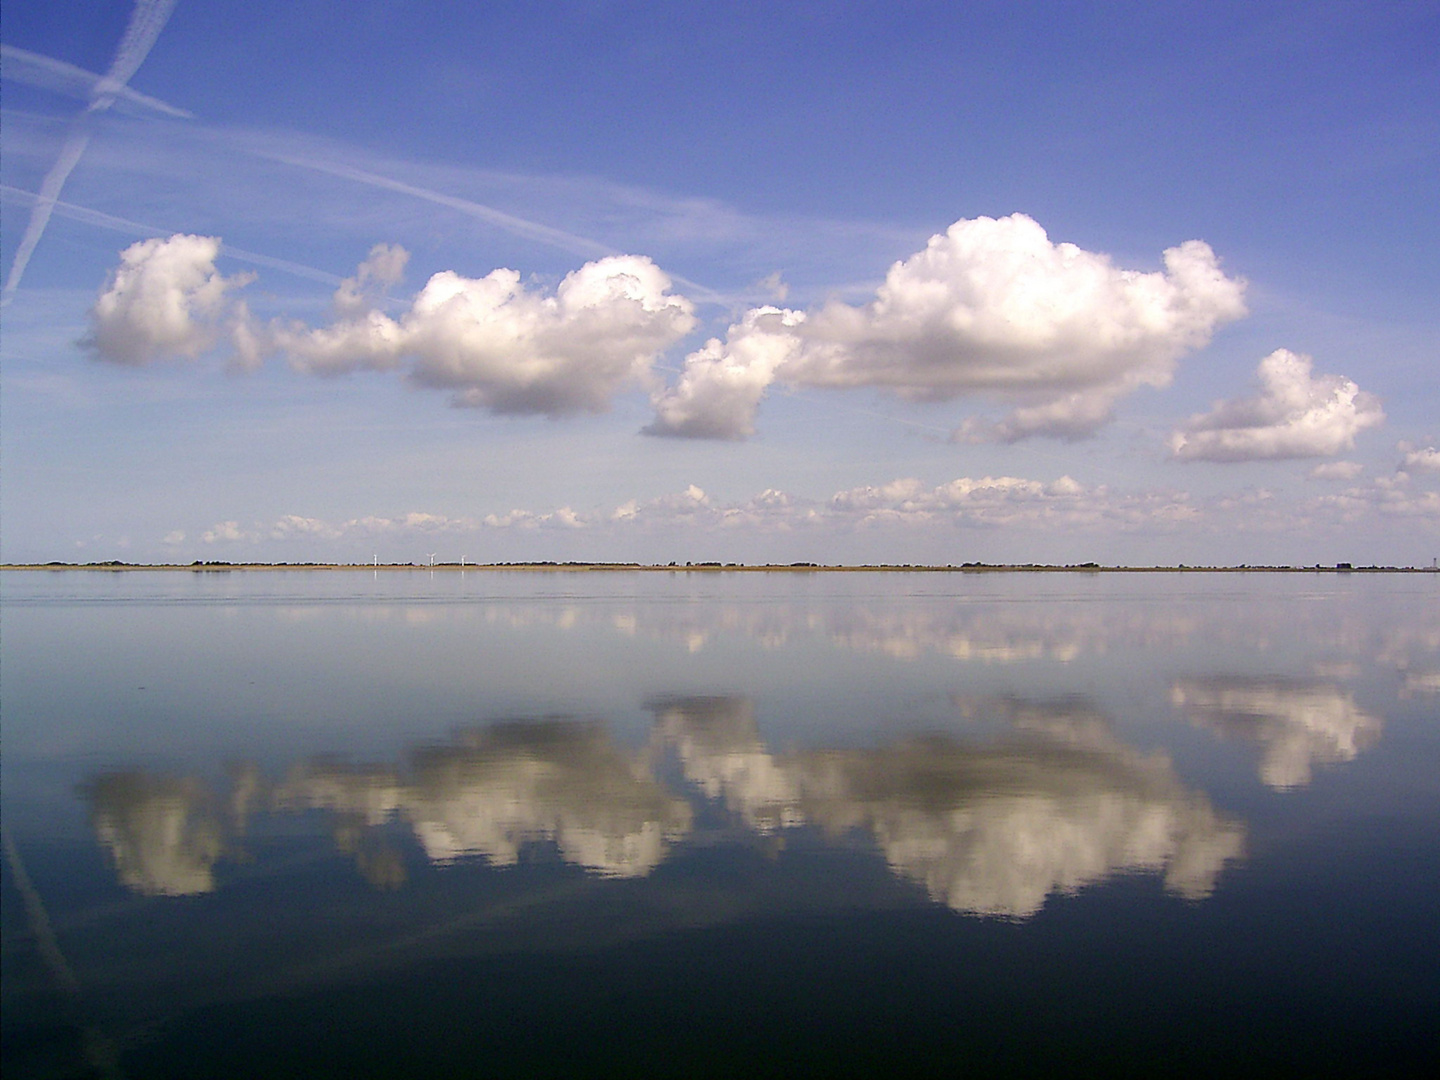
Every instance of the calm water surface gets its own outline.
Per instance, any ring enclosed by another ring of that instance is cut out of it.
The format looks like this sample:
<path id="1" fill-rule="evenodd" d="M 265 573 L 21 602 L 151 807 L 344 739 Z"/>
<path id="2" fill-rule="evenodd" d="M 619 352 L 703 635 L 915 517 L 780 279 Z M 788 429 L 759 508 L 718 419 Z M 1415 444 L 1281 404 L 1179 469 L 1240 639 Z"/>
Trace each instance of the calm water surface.
<path id="1" fill-rule="evenodd" d="M 0 575 L 3 733 L 3 1062 L 6 1076 L 952 1075 L 967 1070 L 1207 1074 L 1238 1067 L 1333 1075 L 1418 1070 L 1435 1052 L 1440 1013 L 1440 579 L 1433 575 L 412 573 L 11 572 Z"/>

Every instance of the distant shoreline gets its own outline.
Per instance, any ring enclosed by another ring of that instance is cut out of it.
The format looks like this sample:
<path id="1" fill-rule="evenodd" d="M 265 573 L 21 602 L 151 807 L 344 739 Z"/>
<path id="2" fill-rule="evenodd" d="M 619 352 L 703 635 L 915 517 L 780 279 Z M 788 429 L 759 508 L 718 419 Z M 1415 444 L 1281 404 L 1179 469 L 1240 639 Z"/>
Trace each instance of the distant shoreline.
<path id="1" fill-rule="evenodd" d="M 1143 573 L 1438 573 L 1437 568 L 1364 565 L 1265 566 L 1257 565 L 1217 566 L 1131 566 L 1090 563 L 1061 565 L 1039 564 L 812 564 L 675 563 L 659 564 L 587 562 L 451 563 L 259 563 L 210 561 L 181 564 L 128 563 L 114 560 L 89 563 L 50 562 L 46 563 L 0 564 L 0 571 L 182 572 L 215 573 L 242 571 L 408 572 L 423 571 L 465 572 L 692 573 Z"/>

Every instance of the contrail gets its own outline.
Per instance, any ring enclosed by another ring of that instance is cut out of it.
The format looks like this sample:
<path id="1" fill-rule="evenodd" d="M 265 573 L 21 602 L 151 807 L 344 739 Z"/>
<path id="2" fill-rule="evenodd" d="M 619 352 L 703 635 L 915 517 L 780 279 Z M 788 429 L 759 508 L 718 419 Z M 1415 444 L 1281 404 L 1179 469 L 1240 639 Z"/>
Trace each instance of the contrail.
<path id="1" fill-rule="evenodd" d="M 60 948 L 43 901 L 30 876 L 9 830 L 0 825 L 0 841 L 17 890 L 20 894 L 29 929 L 35 941 L 36 948 L 56 987 L 72 1002 L 79 1002 L 80 985 L 73 969 Z M 117 1063 L 118 1053 L 112 1041 L 92 1025 L 80 1024 L 84 1055 L 87 1063 L 102 1077 L 123 1077 Z"/>
<path id="2" fill-rule="evenodd" d="M 108 110 L 115 102 L 150 50 L 178 0 L 138 0 L 124 36 L 108 71 L 91 87 L 88 105 L 73 122 L 59 156 L 44 179 L 27 228 L 22 238 L 0 297 L 0 305 L 6 305 L 12 300 L 29 260 L 41 238 L 66 180 L 80 159 L 89 141 L 89 121 L 92 115 Z"/>
<path id="3" fill-rule="evenodd" d="M 500 228 L 522 238 L 538 241 L 585 258 L 594 258 L 620 254 L 618 250 L 594 240 L 507 213 L 481 203 L 436 191 L 345 164 L 271 151 L 251 150 L 256 156 L 413 197 L 452 209 Z M 676 274 L 670 274 L 672 280 L 684 287 L 697 298 L 711 302 L 721 302 L 724 298 L 713 289 Z"/>
<path id="4" fill-rule="evenodd" d="M 257 156 L 414 197 L 449 208 L 499 227 L 516 235 L 551 245 L 583 257 L 601 257 L 618 254 L 616 250 L 598 242 L 510 214 L 471 200 L 449 195 L 348 165 L 276 153 L 257 152 Z"/>
<path id="5" fill-rule="evenodd" d="M 54 214 L 99 228 L 145 238 L 173 235 L 178 230 L 145 224 L 60 200 L 55 200 L 52 209 Z M 242 261 L 279 270 L 303 278 L 334 286 L 339 285 L 343 279 L 340 275 L 289 260 L 254 252 L 222 243 L 221 254 Z M 0 198 L 13 199 L 34 206 L 39 202 L 40 196 L 9 185 L 0 184 Z"/>
<path id="6" fill-rule="evenodd" d="M 51 92 L 88 101 L 101 76 L 66 62 L 5 44 L 0 44 L 0 77 L 7 81 L 16 81 Z M 117 110 L 138 115 L 155 114 L 183 119 L 194 119 L 194 114 L 163 101 L 140 93 L 127 86 L 118 90 L 114 103 Z"/>

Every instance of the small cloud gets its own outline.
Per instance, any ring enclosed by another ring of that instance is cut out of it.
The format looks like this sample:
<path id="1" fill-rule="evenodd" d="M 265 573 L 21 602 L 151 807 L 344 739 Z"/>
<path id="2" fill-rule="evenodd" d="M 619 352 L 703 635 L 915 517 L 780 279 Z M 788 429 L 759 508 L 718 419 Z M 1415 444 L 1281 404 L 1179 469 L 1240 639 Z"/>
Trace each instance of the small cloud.
<path id="1" fill-rule="evenodd" d="M 643 431 L 647 434 L 687 438 L 741 440 L 754 433 L 754 417 L 766 389 L 775 378 L 777 370 L 798 355 L 802 344 L 793 331 L 806 319 L 804 313 L 767 306 L 748 311 L 741 322 L 731 327 L 724 342 L 712 337 L 703 348 L 687 356 L 680 382 L 651 396 L 657 419 Z"/>
<path id="2" fill-rule="evenodd" d="M 1364 472 L 1364 466 L 1357 462 L 1345 461 L 1334 461 L 1320 464 L 1311 469 L 1307 476 L 1311 479 L 1322 480 L 1350 481 L 1359 477 Z"/>
<path id="3" fill-rule="evenodd" d="M 1403 455 L 1400 468 L 1405 471 L 1440 472 L 1440 450 L 1433 446 L 1421 448 L 1414 447 L 1410 444 L 1402 443 L 1399 448 Z"/>
<path id="4" fill-rule="evenodd" d="M 412 511 L 406 514 L 399 524 L 404 528 L 428 532 L 442 531 L 454 527 L 457 523 L 453 520 L 443 515 Z"/>
<path id="5" fill-rule="evenodd" d="M 949 441 L 964 444 L 995 443 L 1012 443 L 1033 435 L 1042 435 L 1072 442 L 1088 438 L 1113 419 L 1115 399 L 1121 395 L 1093 390 L 1062 395 L 1040 406 L 1017 407 L 1003 420 L 997 421 L 973 417 L 966 420 L 952 433 Z"/>
<path id="6" fill-rule="evenodd" d="M 1252 397 L 1218 402 L 1210 413 L 1193 415 L 1170 439 L 1171 454 L 1178 459 L 1229 462 L 1326 456 L 1353 449 L 1356 434 L 1385 420 L 1378 397 L 1360 390 L 1352 380 L 1338 375 L 1311 376 L 1313 358 L 1280 348 L 1261 360 L 1257 372 L 1261 392 Z"/>
<path id="7" fill-rule="evenodd" d="M 255 534 L 248 533 L 241 529 L 237 521 L 231 520 L 218 523 L 201 534 L 201 541 L 208 544 L 227 542 L 233 542 L 256 539 Z"/>
<path id="8" fill-rule="evenodd" d="M 332 539 L 341 533 L 322 520 L 295 515 L 284 515 L 271 526 L 270 535 L 272 539 L 282 540 L 296 538 L 323 538 Z"/>
<path id="9" fill-rule="evenodd" d="M 783 281 L 780 271 L 776 271 L 757 282 L 757 286 L 761 289 L 776 303 L 783 303 L 788 297 L 790 290 L 789 285 Z"/>
<path id="10" fill-rule="evenodd" d="M 374 309 L 383 298 L 385 291 L 401 281 L 410 254 L 402 246 L 379 243 L 372 248 L 366 260 L 361 263 L 355 276 L 345 279 L 338 288 L 333 301 L 335 312 L 342 319 L 354 319 Z"/>
<path id="11" fill-rule="evenodd" d="M 162 541 L 162 543 L 168 546 L 178 545 L 184 542 L 186 538 L 186 532 L 179 530 L 175 530 L 166 534 Z"/>
<path id="12" fill-rule="evenodd" d="M 547 513 L 539 513 L 522 509 L 514 509 L 504 514 L 490 514 L 483 519 L 482 524 L 488 528 L 511 529 L 551 529 L 558 528 L 576 530 L 591 528 L 595 521 L 591 516 L 580 513 L 567 506 L 563 506 L 558 509 Z"/>
<path id="13" fill-rule="evenodd" d="M 214 267 L 222 242 L 216 237 L 176 234 L 168 238 L 153 238 L 135 243 L 121 252 L 121 263 L 111 274 L 90 313 L 91 330 L 82 343 L 102 360 L 137 367 L 164 358 L 196 358 L 219 344 L 227 325 L 243 328 L 241 338 L 249 334 L 248 312 L 229 293 L 253 281 L 253 275 L 242 274 L 226 278 Z"/>

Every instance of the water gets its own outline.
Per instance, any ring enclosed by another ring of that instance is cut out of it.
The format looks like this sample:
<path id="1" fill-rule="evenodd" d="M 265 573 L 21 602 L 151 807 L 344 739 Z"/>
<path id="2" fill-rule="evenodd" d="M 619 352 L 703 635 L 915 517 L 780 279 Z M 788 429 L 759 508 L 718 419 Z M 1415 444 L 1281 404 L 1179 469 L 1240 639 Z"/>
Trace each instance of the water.
<path id="1" fill-rule="evenodd" d="M 1238 1067 L 1332 1074 L 1415 1069 L 1434 1054 L 1440 975 L 1440 580 L 1431 575 L 295 572 L 6 572 L 3 587 L 3 1057 L 6 1076 L 953 1075 L 958 1069 L 1207 1073 Z"/>

